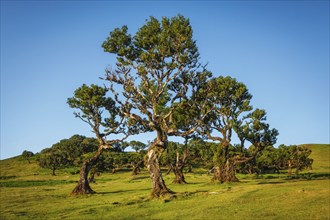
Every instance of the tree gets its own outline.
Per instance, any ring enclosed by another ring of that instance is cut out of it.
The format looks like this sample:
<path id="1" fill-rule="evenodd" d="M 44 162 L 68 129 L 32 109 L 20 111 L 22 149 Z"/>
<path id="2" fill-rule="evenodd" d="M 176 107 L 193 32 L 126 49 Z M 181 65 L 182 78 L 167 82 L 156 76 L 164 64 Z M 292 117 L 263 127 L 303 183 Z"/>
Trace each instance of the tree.
<path id="1" fill-rule="evenodd" d="M 130 141 L 128 145 L 137 152 L 138 152 L 145 149 L 147 146 L 147 145 L 139 141 L 138 141 L 132 140 L 134 141 Z"/>
<path id="2" fill-rule="evenodd" d="M 132 168 L 132 175 L 137 175 L 140 170 L 141 172 L 141 169 L 140 169 L 143 165 L 144 159 L 144 155 L 143 150 L 138 153 L 136 152 L 130 152 L 129 155 L 128 162 L 131 164 Z"/>
<path id="3" fill-rule="evenodd" d="M 188 147 L 188 141 L 196 136 L 196 130 L 200 124 L 201 121 L 195 120 L 200 116 L 201 112 L 201 108 L 203 104 L 199 98 L 197 93 L 202 86 L 206 83 L 206 79 L 212 74 L 205 74 L 203 79 L 197 81 L 198 85 L 196 86 L 198 87 L 189 99 L 184 100 L 180 102 L 175 110 L 174 110 L 172 118 L 175 129 L 176 127 L 176 132 L 172 135 L 183 137 L 184 139 L 184 145 L 176 145 L 176 154 L 175 159 L 176 157 L 175 163 L 171 167 L 175 175 L 175 180 L 174 178 L 173 183 L 180 184 L 186 184 L 186 183 L 183 171 L 184 168 L 187 163 L 190 153 Z"/>
<path id="4" fill-rule="evenodd" d="M 260 171 L 257 168 L 257 163 L 256 165 L 258 155 L 260 155 L 264 149 L 264 148 L 268 146 L 272 146 L 276 143 L 279 132 L 275 128 L 271 129 L 269 124 L 265 122 L 267 118 L 266 115 L 266 111 L 261 109 L 256 109 L 247 115 L 244 119 L 247 119 L 244 125 L 240 126 L 235 126 L 234 128 L 237 132 L 238 136 L 242 144 L 246 140 L 250 142 L 254 147 L 254 151 L 249 159 L 248 159 L 243 162 L 251 162 L 252 173 L 257 173 L 258 175 Z"/>
<path id="5" fill-rule="evenodd" d="M 51 149 L 55 150 L 59 150 L 65 154 L 68 161 L 68 165 L 72 166 L 78 164 L 81 160 L 81 156 L 84 154 L 97 150 L 98 144 L 96 139 L 94 138 L 86 138 L 85 136 L 79 135 L 74 135 L 68 139 L 63 139 L 53 145 L 52 145 Z"/>
<path id="6" fill-rule="evenodd" d="M 179 15 L 170 19 L 163 17 L 160 21 L 152 17 L 141 27 L 133 37 L 128 32 L 127 26 L 114 29 L 103 44 L 104 51 L 114 54 L 117 59 L 115 70 L 107 69 L 105 78 L 110 84 L 109 88 L 114 93 L 116 101 L 121 105 L 123 114 L 133 123 L 137 123 L 143 127 L 142 131 L 155 131 L 156 137 L 148 150 L 146 163 L 152 180 L 152 188 L 151 197 L 159 197 L 172 192 L 167 187 L 162 177 L 159 164 L 159 159 L 163 151 L 167 148 L 168 136 L 175 135 L 177 130 L 173 125 L 172 118 L 173 113 L 176 108 L 178 103 L 187 98 L 188 94 L 193 94 L 196 82 L 206 73 L 205 68 L 200 65 L 199 60 L 199 55 L 196 43 L 191 36 L 193 32 L 189 20 Z"/>
<path id="7" fill-rule="evenodd" d="M 57 169 L 62 168 L 68 165 L 68 160 L 65 153 L 62 152 L 58 150 L 50 149 L 47 153 L 41 154 L 37 161 L 38 161 L 39 166 L 43 168 L 50 169 L 52 170 L 52 175 L 54 176 L 57 174 L 55 173 Z"/>
<path id="8" fill-rule="evenodd" d="M 262 173 L 265 173 L 265 171 L 271 171 L 274 173 L 278 173 L 279 175 L 279 172 L 282 168 L 281 164 L 279 162 L 280 155 L 279 154 L 279 149 L 272 146 L 267 146 L 262 152 L 262 154 L 258 157 L 257 158 L 256 162 L 258 169 L 260 169 Z M 255 150 L 251 150 L 254 152 L 255 152 Z"/>
<path id="9" fill-rule="evenodd" d="M 313 159 L 309 158 L 310 155 L 312 151 L 306 147 L 305 146 L 289 145 L 291 146 L 281 145 L 280 144 L 279 149 L 281 152 L 282 160 L 284 160 L 285 161 L 281 163 L 285 164 L 283 165 L 288 169 L 288 173 L 291 177 L 292 173 L 292 169 L 295 168 L 296 170 L 296 176 L 298 175 L 300 171 L 306 168 L 310 168 L 312 167 Z"/>
<path id="10" fill-rule="evenodd" d="M 107 140 L 106 137 L 112 134 L 124 134 L 126 139 L 129 133 L 124 125 L 125 121 L 120 113 L 120 109 L 116 105 L 115 101 L 111 97 L 106 97 L 107 89 L 94 85 L 88 86 L 84 84 L 74 91 L 74 97 L 68 98 L 67 102 L 71 108 L 77 109 L 80 111 L 73 114 L 91 127 L 92 131 L 95 135 L 99 145 L 96 153 L 93 157 L 86 160 L 83 164 L 80 171 L 80 179 L 77 185 L 72 192 L 72 194 L 89 194 L 96 193 L 91 188 L 89 184 L 88 177 L 89 172 L 104 150 L 111 148 L 114 143 L 122 141 L 122 139 Z M 106 110 L 107 112 L 107 117 L 102 113 Z"/>
<path id="11" fill-rule="evenodd" d="M 26 160 L 27 160 L 30 165 L 30 158 L 34 155 L 33 152 L 25 150 L 24 150 L 22 154 L 22 157 Z"/>
<path id="12" fill-rule="evenodd" d="M 238 181 L 235 175 L 235 157 L 230 157 L 229 151 L 234 125 L 234 121 L 237 121 L 239 117 L 241 117 L 243 113 L 251 110 L 250 101 L 252 96 L 244 84 L 236 81 L 236 79 L 229 77 L 221 77 L 213 78 L 208 81 L 207 89 L 209 89 L 207 92 L 201 91 L 204 96 L 209 102 L 209 106 L 212 106 L 213 110 L 205 119 L 205 124 L 201 132 L 211 140 L 219 142 L 218 147 L 213 148 L 214 158 L 213 157 L 214 165 L 214 176 L 212 180 L 222 182 L 231 182 Z"/>

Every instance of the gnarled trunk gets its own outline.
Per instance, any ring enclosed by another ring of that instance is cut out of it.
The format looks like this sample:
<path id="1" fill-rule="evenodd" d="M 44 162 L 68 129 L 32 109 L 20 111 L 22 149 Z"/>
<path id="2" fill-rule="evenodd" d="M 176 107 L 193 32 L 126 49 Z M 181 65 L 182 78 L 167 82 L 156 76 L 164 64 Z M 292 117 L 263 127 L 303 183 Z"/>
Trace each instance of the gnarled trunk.
<path id="1" fill-rule="evenodd" d="M 74 195 L 79 194 L 93 194 L 96 192 L 92 190 L 89 184 L 88 175 L 93 166 L 97 161 L 100 155 L 102 154 L 103 150 L 103 146 L 100 146 L 97 152 L 93 158 L 89 159 L 86 160 L 80 170 L 80 178 L 78 183 L 74 189 L 74 190 L 70 193 Z"/>
<path id="2" fill-rule="evenodd" d="M 140 170 L 139 163 L 132 163 L 133 170 L 132 171 L 132 175 L 137 175 Z"/>
<path id="3" fill-rule="evenodd" d="M 177 165 L 175 166 L 174 167 L 173 171 L 175 175 L 175 178 L 172 183 L 180 184 L 184 184 L 188 183 L 186 182 L 184 177 L 183 170 L 184 166 Z"/>
<path id="4" fill-rule="evenodd" d="M 234 158 L 230 158 L 229 155 L 228 149 L 229 145 L 229 142 L 224 142 L 223 147 L 219 153 L 218 160 L 216 165 L 214 168 L 214 176 L 211 181 L 219 181 L 220 183 L 229 182 L 237 182 L 239 181 L 235 175 L 235 163 Z"/>
<path id="5" fill-rule="evenodd" d="M 214 169 L 214 176 L 212 180 L 215 181 L 219 181 L 220 183 L 229 182 L 237 182 L 239 181 L 237 177 L 235 175 L 235 164 L 233 160 L 229 159 L 228 159 L 225 163 L 219 166 L 215 166 Z"/>
<path id="6" fill-rule="evenodd" d="M 173 171 L 175 175 L 175 178 L 172 183 L 181 184 L 186 184 L 187 182 L 185 180 L 183 172 L 183 169 L 186 163 L 187 154 L 185 151 L 182 160 L 180 160 L 179 153 L 177 152 L 176 164 L 175 165 L 173 168 Z"/>
<path id="7" fill-rule="evenodd" d="M 161 173 L 159 162 L 159 158 L 161 154 L 162 149 L 157 148 L 157 146 L 152 146 L 148 151 L 147 156 L 147 160 L 146 162 L 148 170 L 150 174 L 150 177 L 152 181 L 152 186 L 151 197 L 153 198 L 157 198 L 165 195 L 172 192 L 166 187 L 166 186 Z"/>

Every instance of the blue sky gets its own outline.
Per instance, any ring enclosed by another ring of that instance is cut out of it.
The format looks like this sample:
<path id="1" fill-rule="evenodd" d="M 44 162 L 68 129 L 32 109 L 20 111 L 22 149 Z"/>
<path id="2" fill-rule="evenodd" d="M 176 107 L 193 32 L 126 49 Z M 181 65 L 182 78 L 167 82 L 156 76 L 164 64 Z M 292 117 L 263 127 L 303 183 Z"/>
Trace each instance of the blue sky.
<path id="1" fill-rule="evenodd" d="M 109 65 L 114 65 L 114 60 L 111 55 L 103 52 L 101 45 L 108 35 L 115 28 L 126 24 L 133 35 L 149 16 L 160 18 L 164 16 L 171 17 L 180 13 L 189 18 L 194 31 L 194 38 L 197 42 L 203 63 L 209 63 L 208 67 L 216 76 L 229 75 L 246 84 L 253 96 L 253 106 L 267 110 L 269 124 L 280 131 L 277 144 L 329 143 L 329 1 L 138 1 L 57 1 L 1 1 L 1 159 L 21 154 L 24 149 L 36 152 L 74 134 L 93 136 L 88 126 L 73 116 L 73 111 L 66 103 L 67 98 L 72 96 L 75 89 L 84 83 L 104 83 L 98 78 L 104 75 L 104 69 Z M 152 140 L 152 136 L 141 134 L 138 139 L 145 141 Z"/>

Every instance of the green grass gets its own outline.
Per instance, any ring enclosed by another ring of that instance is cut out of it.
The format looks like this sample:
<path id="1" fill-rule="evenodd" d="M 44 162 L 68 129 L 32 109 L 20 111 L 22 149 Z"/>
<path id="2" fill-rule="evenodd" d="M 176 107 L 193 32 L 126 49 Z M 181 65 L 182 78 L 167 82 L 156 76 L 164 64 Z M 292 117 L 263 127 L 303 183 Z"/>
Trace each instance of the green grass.
<path id="1" fill-rule="evenodd" d="M 176 192 L 176 197 L 171 199 L 165 198 L 158 200 L 150 200 L 149 196 L 151 188 L 151 182 L 146 171 L 133 178 L 129 172 L 120 172 L 116 174 L 103 174 L 96 178 L 96 183 L 91 186 L 98 194 L 83 196 L 69 196 L 77 181 L 79 175 L 72 175 L 62 171 L 56 176 L 51 176 L 49 170 L 40 169 L 33 161 L 30 165 L 19 157 L 0 161 L 1 169 L 0 187 L 1 203 L 0 219 L 326 219 L 330 218 L 329 210 L 330 202 L 329 158 L 327 154 L 330 150 L 330 145 L 312 145 L 314 163 L 312 175 L 309 179 L 303 177 L 295 179 L 287 178 L 286 174 L 268 174 L 257 178 L 253 175 L 237 175 L 241 182 L 230 184 L 214 184 L 210 182 L 211 176 L 199 172 L 186 174 L 186 179 L 189 184 L 183 185 L 175 185 L 171 183 L 173 175 L 163 176 L 170 189 Z M 311 171 L 304 171 L 306 175 Z"/>

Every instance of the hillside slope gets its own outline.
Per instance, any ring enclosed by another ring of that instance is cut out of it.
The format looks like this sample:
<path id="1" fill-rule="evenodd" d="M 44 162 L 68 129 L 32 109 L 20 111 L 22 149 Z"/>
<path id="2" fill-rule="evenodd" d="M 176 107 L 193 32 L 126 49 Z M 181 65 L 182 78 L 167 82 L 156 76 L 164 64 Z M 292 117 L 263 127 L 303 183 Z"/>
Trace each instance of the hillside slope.
<path id="1" fill-rule="evenodd" d="M 211 184 L 212 176 L 205 173 L 185 173 L 186 181 L 190 184 L 180 185 L 173 184 L 174 174 L 164 175 L 164 179 L 168 187 L 176 193 L 176 197 L 172 199 L 164 198 L 160 200 L 149 200 L 151 182 L 147 171 L 143 170 L 136 176 L 132 176 L 130 172 L 102 173 L 91 186 L 98 194 L 86 196 L 68 196 L 76 184 L 79 175 L 71 175 L 63 171 L 56 176 L 51 176 L 51 171 L 39 168 L 34 159 L 30 164 L 20 156 L 0 161 L 1 172 L 0 185 L 0 219 L 190 219 L 330 219 L 330 182 L 329 155 L 330 145 L 308 145 L 313 151 L 311 156 L 314 160 L 312 178 L 287 178 L 287 174 L 267 174 L 257 178 L 253 175 L 238 175 L 241 182 L 229 184 Z"/>
<path id="2" fill-rule="evenodd" d="M 330 145 L 328 144 L 308 144 L 304 146 L 306 146 L 312 150 L 312 152 L 310 156 L 314 161 L 312 166 L 314 171 L 317 172 L 329 172 L 330 170 Z"/>

